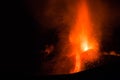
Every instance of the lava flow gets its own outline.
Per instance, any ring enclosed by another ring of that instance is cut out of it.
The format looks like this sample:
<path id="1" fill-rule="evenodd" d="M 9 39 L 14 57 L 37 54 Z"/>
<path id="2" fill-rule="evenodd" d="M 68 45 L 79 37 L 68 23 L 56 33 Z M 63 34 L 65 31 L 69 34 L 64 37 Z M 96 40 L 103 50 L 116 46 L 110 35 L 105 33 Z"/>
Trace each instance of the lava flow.
<path id="1" fill-rule="evenodd" d="M 90 15 L 91 14 L 89 10 L 88 3 L 87 5 L 87 0 L 82 0 L 78 6 L 77 7 L 77 11 L 76 15 L 77 14 L 75 22 L 76 23 L 72 26 L 71 31 L 69 37 L 70 42 L 72 46 L 72 54 L 73 54 L 75 59 L 74 64 L 74 69 L 70 72 L 73 73 L 78 72 L 83 70 L 84 69 L 86 68 L 84 66 L 85 62 L 94 61 L 99 57 L 98 51 L 99 49 L 98 42 L 98 38 L 96 36 L 97 33 L 95 33 L 94 28 L 95 27 L 97 27 L 93 25 L 93 22 Z"/>

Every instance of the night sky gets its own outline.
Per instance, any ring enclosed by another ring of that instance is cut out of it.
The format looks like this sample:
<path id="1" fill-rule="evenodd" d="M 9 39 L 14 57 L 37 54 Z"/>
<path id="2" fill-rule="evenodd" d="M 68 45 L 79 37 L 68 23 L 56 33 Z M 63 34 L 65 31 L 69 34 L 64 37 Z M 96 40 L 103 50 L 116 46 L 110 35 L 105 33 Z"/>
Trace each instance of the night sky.
<path id="1" fill-rule="evenodd" d="M 1 48 L 0 61 L 1 65 L 1 70 L 2 74 L 17 74 L 30 75 L 38 71 L 41 64 L 41 61 L 45 59 L 42 57 L 46 55 L 42 54 L 38 54 L 45 49 L 45 45 L 54 45 L 57 49 L 60 44 L 57 43 L 61 41 L 59 35 L 59 34 L 64 33 L 66 34 L 64 35 L 68 35 L 69 31 L 69 25 L 71 24 L 66 24 L 64 23 L 68 23 L 73 19 L 68 17 L 67 17 L 65 21 L 63 22 L 60 20 L 62 20 L 61 16 L 65 17 L 66 13 L 67 12 L 71 14 L 66 14 L 69 16 L 75 13 L 73 9 L 73 13 L 65 4 L 64 0 L 63 0 L 59 1 L 62 3 L 62 1 L 63 1 L 63 5 L 58 5 L 56 10 L 59 10 L 56 12 L 62 12 L 65 8 L 65 12 L 60 14 L 55 14 L 48 11 L 48 13 L 52 13 L 48 19 L 49 14 L 44 15 L 50 5 L 47 5 L 51 2 L 48 0 L 33 0 L 35 1 L 29 0 L 22 0 L 18 1 L 15 1 L 3 2 L 1 13 L 1 29 Z M 103 24 L 102 31 L 105 35 L 102 35 L 101 45 L 101 50 L 104 51 L 110 52 L 111 51 L 115 51 L 120 54 L 120 2 L 116 0 L 105 0 L 100 2 L 103 3 L 108 6 L 107 7 L 107 15 L 106 15 L 108 19 L 104 22 L 101 24 Z M 60 49 L 56 50 L 55 52 L 48 57 L 48 61 L 51 58 L 55 58 L 53 57 L 57 54 L 53 54 L 61 50 L 61 46 Z M 76 2 L 71 0 L 71 2 L 66 5 L 71 5 L 75 6 Z M 54 14 L 57 18 L 58 16 L 57 23 L 52 17 Z M 61 36 L 66 40 L 65 36 Z M 91 0 L 93 3 L 94 4 L 94 0 Z M 51 4 L 53 4 L 52 1 Z M 65 43 L 60 43 L 63 44 Z"/>

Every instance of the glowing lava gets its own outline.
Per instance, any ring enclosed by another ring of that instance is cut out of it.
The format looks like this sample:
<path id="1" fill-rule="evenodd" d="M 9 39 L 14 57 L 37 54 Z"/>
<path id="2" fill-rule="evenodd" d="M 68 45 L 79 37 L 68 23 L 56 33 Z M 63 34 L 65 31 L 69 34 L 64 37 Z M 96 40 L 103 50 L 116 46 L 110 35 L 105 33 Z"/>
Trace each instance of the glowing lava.
<path id="1" fill-rule="evenodd" d="M 70 38 L 70 42 L 72 46 L 72 54 L 74 55 L 75 59 L 74 66 L 75 66 L 73 70 L 72 69 L 71 73 L 82 71 L 84 68 L 84 62 L 95 61 L 93 60 L 97 59 L 98 53 L 97 54 L 98 48 L 98 44 L 97 40 L 98 41 L 95 34 L 96 34 L 98 33 L 94 33 L 94 28 L 93 23 L 91 19 L 89 8 L 87 2 L 87 0 L 82 0 L 78 6 L 77 7 L 77 14 L 75 23 L 72 28 L 70 33 L 69 40 Z"/>

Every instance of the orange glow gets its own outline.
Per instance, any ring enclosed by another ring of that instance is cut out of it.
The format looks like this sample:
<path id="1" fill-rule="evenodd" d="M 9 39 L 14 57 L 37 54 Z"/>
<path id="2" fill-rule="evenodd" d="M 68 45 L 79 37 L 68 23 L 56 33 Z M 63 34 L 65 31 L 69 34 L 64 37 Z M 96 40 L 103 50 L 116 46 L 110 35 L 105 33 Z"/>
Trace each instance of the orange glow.
<path id="1" fill-rule="evenodd" d="M 82 0 L 81 2 L 82 3 L 78 5 L 77 10 L 77 14 L 75 23 L 72 28 L 70 33 L 69 40 L 70 38 L 70 42 L 72 46 L 72 53 L 74 54 L 75 58 L 74 66 L 75 66 L 73 70 L 72 69 L 71 73 L 82 71 L 84 68 L 84 62 L 87 61 L 85 62 L 94 61 L 96 58 L 97 60 L 98 52 L 97 54 L 98 48 L 98 44 L 97 39 L 95 35 L 96 34 L 98 33 L 94 33 L 94 28 L 93 23 L 91 19 L 89 8 L 86 0 Z"/>

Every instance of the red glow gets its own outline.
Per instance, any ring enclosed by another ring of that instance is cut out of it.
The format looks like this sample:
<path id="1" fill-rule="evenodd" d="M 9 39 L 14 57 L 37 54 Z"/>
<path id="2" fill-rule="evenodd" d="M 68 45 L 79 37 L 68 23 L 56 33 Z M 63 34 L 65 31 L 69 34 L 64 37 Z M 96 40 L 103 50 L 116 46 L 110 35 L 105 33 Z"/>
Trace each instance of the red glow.
<path id="1" fill-rule="evenodd" d="M 86 0 L 82 0 L 81 2 L 82 3 L 78 5 L 77 14 L 76 20 L 74 25 L 71 30 L 70 36 L 69 39 L 70 37 L 70 42 L 72 46 L 72 53 L 73 53 L 75 57 L 75 61 L 74 66 L 75 64 L 74 70 L 71 71 L 71 73 L 77 72 L 82 70 L 84 67 L 84 62 L 87 61 L 92 61 L 96 59 L 98 55 L 97 50 L 98 52 L 98 43 L 96 37 L 94 36 L 95 32 L 94 34 L 93 24 L 92 26 L 93 23 L 91 19 L 89 8 Z"/>

